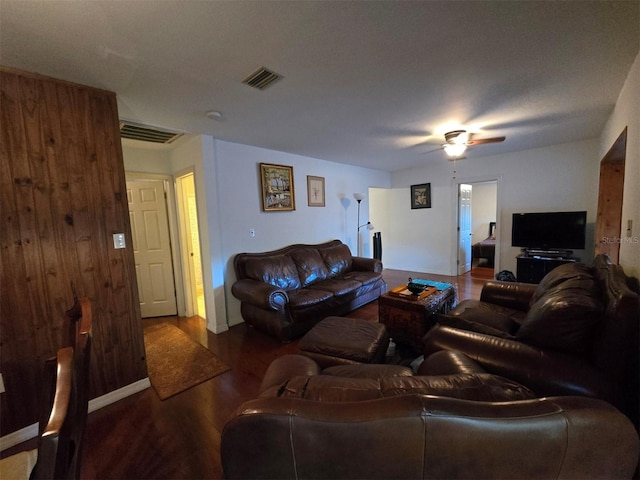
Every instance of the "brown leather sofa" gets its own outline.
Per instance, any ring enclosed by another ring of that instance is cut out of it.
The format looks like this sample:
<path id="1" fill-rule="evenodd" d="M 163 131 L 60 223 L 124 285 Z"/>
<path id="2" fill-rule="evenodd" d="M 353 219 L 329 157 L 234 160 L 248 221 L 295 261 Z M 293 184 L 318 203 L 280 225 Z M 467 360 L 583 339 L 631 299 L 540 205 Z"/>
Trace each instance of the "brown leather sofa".
<path id="1" fill-rule="evenodd" d="M 631 478 L 638 461 L 640 442 L 633 426 L 625 416 L 602 400 L 584 397 L 531 398 L 532 392 L 514 382 L 481 372 L 482 368 L 461 354 L 442 352 L 422 363 L 419 373 L 443 373 L 438 375 L 414 375 L 404 367 L 384 365 L 341 365 L 322 370 L 313 360 L 297 355 L 282 356 L 271 364 L 263 381 L 260 397 L 241 406 L 222 432 L 221 457 L 225 479 L 297 478 L 348 479 L 445 479 L 490 478 L 494 479 L 539 478 Z M 466 373 L 447 375 L 448 370 L 461 370 Z M 468 398 L 452 398 L 449 394 Z"/>
<path id="2" fill-rule="evenodd" d="M 352 256 L 348 246 L 337 240 L 315 245 L 298 244 L 263 253 L 239 253 L 234 258 L 234 267 L 237 280 L 232 286 L 232 294 L 241 301 L 241 313 L 244 320 L 254 327 L 283 341 L 289 341 L 302 335 L 327 316 L 340 316 L 376 299 L 387 290 L 382 275 L 382 264 L 379 260 Z"/>
<path id="3" fill-rule="evenodd" d="M 464 300 L 449 313 L 438 318 L 438 324 L 425 335 L 425 356 L 441 350 L 462 352 L 480 364 L 488 372 L 505 377 L 527 386 L 539 396 L 578 395 L 603 399 L 622 411 L 638 426 L 640 359 L 640 308 L 637 280 L 626 276 L 619 265 L 613 265 L 605 255 L 598 255 L 591 266 L 580 264 L 565 264 L 553 270 L 537 285 L 491 281 L 484 285 L 480 300 Z"/>

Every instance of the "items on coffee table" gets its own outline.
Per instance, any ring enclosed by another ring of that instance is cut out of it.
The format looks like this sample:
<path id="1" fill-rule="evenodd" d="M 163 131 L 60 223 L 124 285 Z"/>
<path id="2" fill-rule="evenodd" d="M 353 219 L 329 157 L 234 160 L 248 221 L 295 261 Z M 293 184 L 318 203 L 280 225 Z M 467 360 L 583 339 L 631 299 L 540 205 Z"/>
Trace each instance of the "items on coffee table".
<path id="1" fill-rule="evenodd" d="M 386 326 L 382 324 L 359 319 L 332 316 L 324 319 L 314 326 L 300 341 L 299 345 L 300 353 L 313 359 L 323 368 L 334 365 L 365 363 L 383 363 L 389 342 Z"/>
<path id="2" fill-rule="evenodd" d="M 457 285 L 429 280 L 415 279 L 412 283 L 420 283 L 426 286 L 425 291 L 417 296 L 410 293 L 402 293 L 408 289 L 403 285 L 395 288 L 380 297 L 378 301 L 379 311 L 379 322 L 386 326 L 389 335 L 396 343 L 410 346 L 417 352 L 422 352 L 422 339 L 435 322 L 435 315 L 439 313 L 446 313 L 455 306 L 457 299 Z"/>

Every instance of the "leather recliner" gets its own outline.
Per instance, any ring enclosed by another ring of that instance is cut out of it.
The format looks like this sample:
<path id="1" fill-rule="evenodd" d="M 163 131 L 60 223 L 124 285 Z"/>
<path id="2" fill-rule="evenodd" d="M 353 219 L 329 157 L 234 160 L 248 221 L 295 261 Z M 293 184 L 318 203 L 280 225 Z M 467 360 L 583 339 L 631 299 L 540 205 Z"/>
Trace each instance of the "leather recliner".
<path id="1" fill-rule="evenodd" d="M 321 370 L 313 360 L 297 355 L 282 356 L 271 364 L 263 381 L 260 397 L 241 406 L 222 431 L 221 456 L 225 479 L 295 478 L 352 479 L 451 479 L 484 478 L 500 479 L 599 478 L 631 478 L 637 465 L 640 446 L 637 433 L 627 418 L 604 401 L 585 397 L 530 398 L 531 392 L 513 382 L 483 373 L 480 367 L 460 354 L 442 352 L 426 360 L 420 370 L 439 374 L 434 376 L 414 375 L 400 367 L 385 365 L 343 365 Z M 470 400 L 446 396 L 447 392 L 473 398 L 483 397 L 501 401 Z M 465 372 L 457 375 L 446 375 L 453 370 Z M 429 391 L 446 395 L 427 395 Z"/>
<path id="2" fill-rule="evenodd" d="M 637 280 L 626 276 L 621 266 L 612 264 L 606 255 L 598 255 L 591 266 L 580 264 L 566 264 L 558 267 L 545 276 L 539 285 L 492 281 L 485 283 L 480 300 L 465 300 L 447 314 L 439 316 L 438 324 L 424 336 L 425 357 L 440 350 L 459 351 L 478 362 L 487 372 L 503 376 L 529 387 L 538 396 L 579 395 L 603 399 L 624 412 L 638 426 L 640 359 L 639 341 L 640 309 Z"/>

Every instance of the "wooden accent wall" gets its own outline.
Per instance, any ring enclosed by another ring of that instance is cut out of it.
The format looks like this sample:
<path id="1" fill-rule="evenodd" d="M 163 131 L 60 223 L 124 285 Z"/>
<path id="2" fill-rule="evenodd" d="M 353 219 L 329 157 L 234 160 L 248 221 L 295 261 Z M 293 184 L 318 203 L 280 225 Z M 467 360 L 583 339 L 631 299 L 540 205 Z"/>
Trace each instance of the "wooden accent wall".
<path id="1" fill-rule="evenodd" d="M 0 69 L 0 188 L 1 206 L 0 247 L 1 251 L 0 368 L 7 391 L 0 395 L 0 432 L 2 436 L 37 422 L 39 381 L 44 360 L 69 343 L 66 312 L 76 296 L 88 296 L 92 303 L 93 321 L 90 398 L 97 397 L 142 379 L 147 376 L 129 219 L 116 98 L 114 93 L 7 69 Z M 113 233 L 125 233 L 129 248 L 115 250 L 112 238 Z"/>

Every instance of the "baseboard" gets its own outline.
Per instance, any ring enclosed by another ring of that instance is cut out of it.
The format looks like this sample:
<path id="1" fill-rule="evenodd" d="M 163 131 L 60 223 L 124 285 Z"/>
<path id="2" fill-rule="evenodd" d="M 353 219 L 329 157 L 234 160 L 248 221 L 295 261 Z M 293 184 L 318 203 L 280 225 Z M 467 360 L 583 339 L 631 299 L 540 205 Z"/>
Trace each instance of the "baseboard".
<path id="1" fill-rule="evenodd" d="M 149 378 L 145 378 L 99 397 L 89 401 L 88 409 L 89 413 L 100 409 L 118 401 L 148 388 L 151 386 Z M 0 451 L 3 451 L 14 446 L 38 436 L 38 424 L 35 423 L 0 438 Z"/>
<path id="2" fill-rule="evenodd" d="M 108 393 L 102 396 L 96 398 L 89 401 L 89 413 L 95 411 L 148 388 L 151 386 L 150 379 L 147 377 L 114 391 Z"/>

